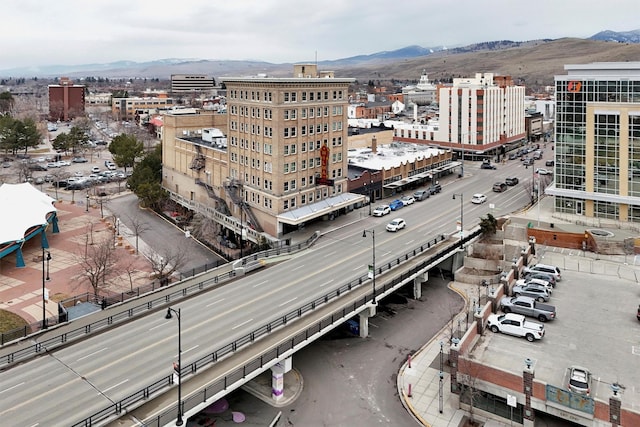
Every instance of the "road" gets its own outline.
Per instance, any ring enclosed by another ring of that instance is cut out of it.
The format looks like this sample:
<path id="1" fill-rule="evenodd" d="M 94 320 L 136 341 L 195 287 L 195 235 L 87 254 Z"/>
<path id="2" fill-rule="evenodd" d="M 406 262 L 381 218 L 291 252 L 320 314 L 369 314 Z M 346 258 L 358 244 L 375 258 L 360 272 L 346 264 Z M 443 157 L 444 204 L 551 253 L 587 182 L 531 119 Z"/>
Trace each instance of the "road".
<path id="1" fill-rule="evenodd" d="M 363 274 L 371 260 L 371 238 L 362 238 L 362 228 L 376 230 L 376 262 L 384 263 L 438 235 L 452 232 L 461 204 L 450 197 L 452 193 L 489 192 L 497 172 L 468 168 L 481 179 L 467 179 L 446 185 L 441 194 L 399 211 L 409 224 L 409 229 L 396 233 L 386 233 L 384 227 L 389 218 L 365 218 L 358 226 L 341 229 L 324 237 L 311 249 L 290 260 L 184 302 L 174 306 L 182 309 L 182 333 L 183 365 L 197 359 L 266 323 L 322 295 Z M 163 313 L 154 313 L 84 340 L 78 344 L 52 352 L 0 374 L 0 416 L 10 419 L 17 425 L 66 425 L 92 414 L 168 374 L 176 357 L 175 345 L 177 329 L 174 322 L 164 319 Z M 490 195 L 488 203 L 482 205 L 464 204 L 465 223 L 468 228 L 491 209 L 496 215 L 514 210 L 527 202 L 528 194 L 515 188 L 504 193 Z M 418 347 L 425 339 L 415 341 Z"/>
<path id="2" fill-rule="evenodd" d="M 109 201 L 107 207 L 110 212 L 121 220 L 128 229 L 129 234 L 127 238 L 133 243 L 135 242 L 135 223 L 139 224 L 138 229 L 140 238 L 148 248 L 156 248 L 161 255 L 179 245 L 182 250 L 186 251 L 189 255 L 186 259 L 184 265 L 178 270 L 186 272 L 198 267 L 218 261 L 222 262 L 225 260 L 192 238 L 186 238 L 182 230 L 154 213 L 139 207 L 137 197 L 133 193 L 115 197 Z"/>

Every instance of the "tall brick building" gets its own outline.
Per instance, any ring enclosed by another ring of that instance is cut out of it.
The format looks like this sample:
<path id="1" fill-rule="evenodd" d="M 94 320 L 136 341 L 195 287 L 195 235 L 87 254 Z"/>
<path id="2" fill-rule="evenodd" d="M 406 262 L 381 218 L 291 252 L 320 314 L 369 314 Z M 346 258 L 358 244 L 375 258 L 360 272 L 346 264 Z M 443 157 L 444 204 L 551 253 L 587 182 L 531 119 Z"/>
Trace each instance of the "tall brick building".
<path id="1" fill-rule="evenodd" d="M 78 116 L 84 115 L 85 109 L 85 85 L 75 85 L 68 77 L 62 77 L 57 85 L 48 85 L 49 101 L 49 121 L 68 121 Z"/>

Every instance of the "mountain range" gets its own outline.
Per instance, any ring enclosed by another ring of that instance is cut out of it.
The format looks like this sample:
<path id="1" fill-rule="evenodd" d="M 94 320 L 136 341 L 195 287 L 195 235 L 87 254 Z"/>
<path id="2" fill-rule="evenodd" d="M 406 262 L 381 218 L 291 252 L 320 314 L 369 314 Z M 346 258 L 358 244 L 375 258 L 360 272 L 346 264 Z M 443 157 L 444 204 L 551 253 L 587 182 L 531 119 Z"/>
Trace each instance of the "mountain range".
<path id="1" fill-rule="evenodd" d="M 319 69 L 334 70 L 339 77 L 350 77 L 362 80 L 416 80 L 425 69 L 431 79 L 443 79 L 483 72 L 510 75 L 517 81 L 544 85 L 552 83 L 554 74 L 562 73 L 564 64 L 593 62 L 634 61 L 640 58 L 640 30 L 618 32 L 606 30 L 585 39 L 570 38 L 523 41 L 504 40 L 478 43 L 456 48 L 408 46 L 400 49 L 319 62 Z M 211 60 L 170 58 L 147 62 L 121 61 L 101 64 L 65 65 L 54 65 L 37 68 L 17 68 L 0 70 L 0 76 L 13 77 L 56 77 L 65 76 L 77 79 L 85 77 L 132 78 L 152 78 L 169 79 L 171 74 L 206 74 L 214 77 L 265 74 L 277 77 L 291 76 L 292 64 L 288 63 L 277 64 L 261 61 Z"/>

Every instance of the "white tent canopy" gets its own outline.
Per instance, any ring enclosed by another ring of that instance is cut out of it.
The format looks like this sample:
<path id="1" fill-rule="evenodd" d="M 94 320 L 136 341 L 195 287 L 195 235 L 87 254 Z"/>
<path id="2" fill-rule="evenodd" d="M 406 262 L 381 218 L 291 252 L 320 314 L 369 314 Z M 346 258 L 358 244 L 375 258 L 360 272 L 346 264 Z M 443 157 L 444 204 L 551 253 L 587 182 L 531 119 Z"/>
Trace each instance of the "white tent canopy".
<path id="1" fill-rule="evenodd" d="M 53 205 L 54 199 L 38 190 L 29 183 L 13 184 L 5 184 L 0 185 L 0 245 L 5 243 L 23 240 L 26 232 L 31 228 L 35 226 L 43 226 L 47 224 L 47 214 L 58 211 Z"/>

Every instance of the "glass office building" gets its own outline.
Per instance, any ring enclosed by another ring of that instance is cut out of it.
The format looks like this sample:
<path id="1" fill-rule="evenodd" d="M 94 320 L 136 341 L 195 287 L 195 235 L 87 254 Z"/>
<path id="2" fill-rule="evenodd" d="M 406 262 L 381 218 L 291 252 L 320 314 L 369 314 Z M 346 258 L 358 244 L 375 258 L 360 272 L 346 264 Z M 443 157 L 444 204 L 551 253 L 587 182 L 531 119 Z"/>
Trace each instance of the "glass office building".
<path id="1" fill-rule="evenodd" d="M 554 196 L 556 212 L 628 222 L 640 222 L 640 62 L 620 62 L 565 65 L 566 75 L 555 76 L 556 102 L 555 147 L 555 182 L 545 191 Z"/>

